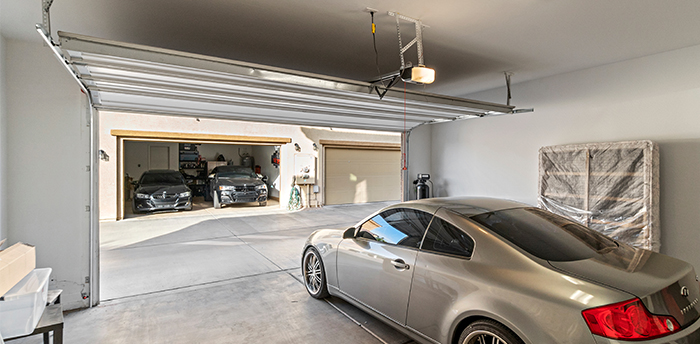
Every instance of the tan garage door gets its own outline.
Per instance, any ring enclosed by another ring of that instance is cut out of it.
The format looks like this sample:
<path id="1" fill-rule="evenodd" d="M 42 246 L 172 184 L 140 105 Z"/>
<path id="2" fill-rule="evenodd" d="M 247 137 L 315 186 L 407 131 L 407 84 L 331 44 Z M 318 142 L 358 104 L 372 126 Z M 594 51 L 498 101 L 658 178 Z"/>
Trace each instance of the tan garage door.
<path id="1" fill-rule="evenodd" d="M 390 150 L 352 149 L 340 148 L 325 148 L 325 203 L 329 205 L 338 204 L 359 203 L 394 200 L 399 200 L 401 186 L 400 177 L 400 163 L 401 155 L 400 151 Z"/>

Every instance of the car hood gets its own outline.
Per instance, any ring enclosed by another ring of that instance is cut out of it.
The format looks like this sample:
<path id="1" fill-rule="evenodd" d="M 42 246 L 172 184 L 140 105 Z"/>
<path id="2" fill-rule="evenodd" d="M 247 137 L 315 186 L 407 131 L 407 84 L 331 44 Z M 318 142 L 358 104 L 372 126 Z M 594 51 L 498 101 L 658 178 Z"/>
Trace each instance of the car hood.
<path id="1" fill-rule="evenodd" d="M 220 178 L 216 181 L 218 185 L 230 185 L 234 186 L 251 185 L 255 185 L 255 186 L 264 184 L 260 179 L 254 178 Z"/>
<path id="2" fill-rule="evenodd" d="M 165 192 L 169 194 L 186 192 L 191 190 L 185 185 L 145 185 L 140 187 L 134 192 L 138 193 L 149 194 L 154 194 L 161 193 Z"/>
<path id="3" fill-rule="evenodd" d="M 654 314 L 671 314 L 680 322 L 682 326 L 700 317 L 700 285 L 696 279 L 695 271 L 691 265 L 683 261 L 661 254 L 621 244 L 618 248 L 603 254 L 599 254 L 592 258 L 577 261 L 561 262 L 552 261 L 548 263 L 556 269 L 581 279 L 599 283 L 634 295 L 640 298 Z"/>

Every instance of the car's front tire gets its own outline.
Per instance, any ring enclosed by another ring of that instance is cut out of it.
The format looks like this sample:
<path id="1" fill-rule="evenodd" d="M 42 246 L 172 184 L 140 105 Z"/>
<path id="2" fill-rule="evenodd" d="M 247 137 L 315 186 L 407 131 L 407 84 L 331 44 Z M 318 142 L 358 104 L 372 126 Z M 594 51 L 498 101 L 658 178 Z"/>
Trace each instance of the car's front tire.
<path id="1" fill-rule="evenodd" d="M 484 319 L 485 320 L 478 320 L 468 325 L 463 331 L 458 342 L 460 344 L 477 344 L 484 343 L 507 344 L 523 344 L 516 334 L 498 322 Z"/>
<path id="2" fill-rule="evenodd" d="M 213 200 L 213 205 L 215 209 L 220 209 L 221 207 L 220 200 L 219 202 L 219 197 L 216 191 L 214 191 L 212 196 Z"/>
<path id="3" fill-rule="evenodd" d="M 315 248 L 311 247 L 304 252 L 302 264 L 302 273 L 304 280 L 304 284 L 309 294 L 313 297 L 318 299 L 322 299 L 329 296 L 323 263 L 319 253 Z"/>

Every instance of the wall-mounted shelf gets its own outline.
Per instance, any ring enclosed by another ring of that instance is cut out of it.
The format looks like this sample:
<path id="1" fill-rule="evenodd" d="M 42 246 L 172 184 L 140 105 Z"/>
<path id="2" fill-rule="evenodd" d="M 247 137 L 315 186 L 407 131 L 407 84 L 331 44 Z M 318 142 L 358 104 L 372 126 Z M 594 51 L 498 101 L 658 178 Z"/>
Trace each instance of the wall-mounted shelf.
<path id="1" fill-rule="evenodd" d="M 200 157 L 196 144 L 186 143 L 179 143 L 179 169 L 192 178 L 188 178 L 188 185 L 195 196 L 203 195 L 203 187 L 206 181 L 207 166 L 207 162 Z"/>

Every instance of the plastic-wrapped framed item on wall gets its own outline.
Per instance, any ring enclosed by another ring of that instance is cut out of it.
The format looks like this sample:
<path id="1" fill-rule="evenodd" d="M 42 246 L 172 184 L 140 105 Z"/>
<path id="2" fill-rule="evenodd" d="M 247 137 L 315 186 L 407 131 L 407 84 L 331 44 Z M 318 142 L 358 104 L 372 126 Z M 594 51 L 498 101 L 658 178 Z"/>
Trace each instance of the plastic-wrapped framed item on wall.
<path id="1" fill-rule="evenodd" d="M 659 203 L 659 150 L 656 144 L 648 140 L 607 143 L 596 143 L 542 147 L 539 152 L 539 178 L 538 199 L 540 207 L 557 214 L 563 215 L 615 239 L 633 246 L 658 252 L 660 248 Z"/>

